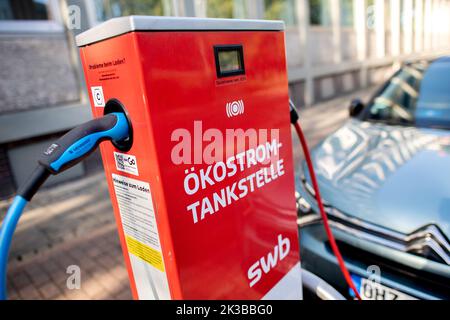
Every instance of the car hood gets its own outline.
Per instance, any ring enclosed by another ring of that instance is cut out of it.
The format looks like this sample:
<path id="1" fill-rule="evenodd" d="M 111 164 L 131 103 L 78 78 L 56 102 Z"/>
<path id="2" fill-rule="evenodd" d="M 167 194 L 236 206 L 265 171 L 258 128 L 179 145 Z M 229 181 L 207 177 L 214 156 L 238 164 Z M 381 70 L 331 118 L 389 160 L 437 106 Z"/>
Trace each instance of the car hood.
<path id="1" fill-rule="evenodd" d="M 327 138 L 314 149 L 312 155 L 323 197 L 326 203 L 347 214 L 378 225 L 406 234 L 411 233 L 429 224 L 436 224 L 446 236 L 450 237 L 450 131 L 386 125 L 352 120 Z"/>

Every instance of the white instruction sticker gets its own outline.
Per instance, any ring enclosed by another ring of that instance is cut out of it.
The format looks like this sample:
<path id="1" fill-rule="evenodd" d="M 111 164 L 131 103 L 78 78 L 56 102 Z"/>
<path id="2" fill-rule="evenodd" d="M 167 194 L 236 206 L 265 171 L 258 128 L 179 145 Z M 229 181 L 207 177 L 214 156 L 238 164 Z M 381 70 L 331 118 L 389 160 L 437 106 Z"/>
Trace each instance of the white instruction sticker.
<path id="1" fill-rule="evenodd" d="M 114 155 L 116 167 L 117 170 L 120 171 L 132 174 L 137 176 L 139 175 L 136 157 L 132 155 L 124 154 L 116 152 L 114 152 Z"/>
<path id="2" fill-rule="evenodd" d="M 112 174 L 114 189 L 117 200 L 120 216 L 125 237 L 139 299 L 170 299 L 170 294 L 161 248 L 155 214 L 151 194 L 150 185 L 145 182 L 115 174 Z"/>

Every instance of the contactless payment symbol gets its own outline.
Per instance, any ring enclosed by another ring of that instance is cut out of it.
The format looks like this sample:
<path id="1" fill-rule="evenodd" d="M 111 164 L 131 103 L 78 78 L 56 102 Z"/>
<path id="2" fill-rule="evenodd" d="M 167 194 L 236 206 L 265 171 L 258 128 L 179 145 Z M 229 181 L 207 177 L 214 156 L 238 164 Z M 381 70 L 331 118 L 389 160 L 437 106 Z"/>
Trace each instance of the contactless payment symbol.
<path id="1" fill-rule="evenodd" d="M 96 107 L 104 107 L 105 105 L 105 101 L 102 87 L 100 86 L 94 86 L 96 87 L 91 87 L 92 94 L 95 108 Z"/>

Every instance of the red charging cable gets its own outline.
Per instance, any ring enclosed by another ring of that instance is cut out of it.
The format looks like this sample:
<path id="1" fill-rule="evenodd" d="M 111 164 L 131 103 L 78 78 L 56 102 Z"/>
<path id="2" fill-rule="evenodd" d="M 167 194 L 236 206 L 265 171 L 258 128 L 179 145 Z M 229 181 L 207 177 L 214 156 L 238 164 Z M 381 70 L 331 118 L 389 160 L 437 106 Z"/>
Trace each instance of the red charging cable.
<path id="1" fill-rule="evenodd" d="M 329 224 L 327 215 L 324 208 L 315 172 L 313 166 L 308 146 L 304 135 L 299 122 L 295 119 L 294 123 L 292 116 L 292 112 L 297 113 L 291 102 L 291 120 L 293 123 L 296 131 L 301 143 L 308 168 L 315 193 L 315 196 L 323 222 L 324 227 L 331 246 L 332 250 L 338 261 L 340 269 L 348 285 L 352 290 L 357 298 L 357 299 L 362 300 L 351 277 L 348 270 L 345 265 L 344 261 L 337 245 Z M 298 119 L 298 115 L 296 113 L 295 117 Z"/>

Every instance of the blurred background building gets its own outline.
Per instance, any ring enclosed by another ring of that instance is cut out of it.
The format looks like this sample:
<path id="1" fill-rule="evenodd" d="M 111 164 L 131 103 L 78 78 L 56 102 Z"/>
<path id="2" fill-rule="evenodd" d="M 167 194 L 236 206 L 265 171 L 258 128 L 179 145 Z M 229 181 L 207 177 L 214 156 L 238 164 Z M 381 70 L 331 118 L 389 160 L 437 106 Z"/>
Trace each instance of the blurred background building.
<path id="1" fill-rule="evenodd" d="M 134 14 L 225 18 L 280 19 L 286 22 L 286 41 L 291 95 L 299 107 L 308 107 L 317 102 L 382 82 L 393 70 L 406 61 L 430 59 L 450 52 L 450 0 L 129 0 L 0 0 L 0 199 L 11 196 L 33 168 L 32 161 L 49 142 L 74 126 L 91 118 L 89 99 L 85 87 L 77 49 L 74 43 L 74 35 L 113 17 Z M 49 185 L 77 178 L 102 168 L 98 154 L 75 168 L 49 180 Z"/>

